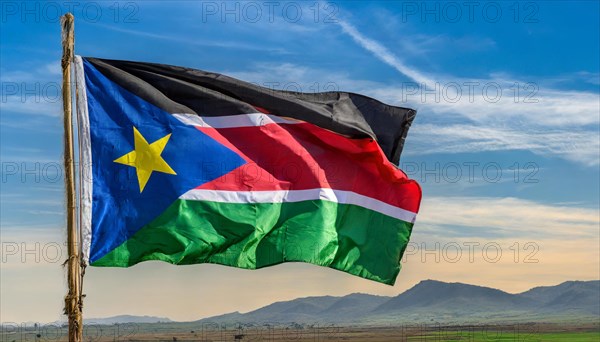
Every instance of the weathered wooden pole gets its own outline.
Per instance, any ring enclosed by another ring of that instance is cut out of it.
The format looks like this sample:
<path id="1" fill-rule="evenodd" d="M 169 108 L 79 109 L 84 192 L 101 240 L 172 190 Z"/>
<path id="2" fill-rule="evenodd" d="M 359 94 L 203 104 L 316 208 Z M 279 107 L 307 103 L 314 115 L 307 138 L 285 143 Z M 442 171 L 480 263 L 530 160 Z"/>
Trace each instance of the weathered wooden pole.
<path id="1" fill-rule="evenodd" d="M 63 76 L 62 87 L 62 94 L 64 114 L 63 120 L 64 132 L 64 160 L 66 200 L 67 236 L 68 253 L 67 268 L 68 292 L 65 298 L 65 313 L 68 318 L 68 336 L 70 342 L 82 342 L 83 328 L 81 294 L 81 269 L 76 220 L 76 204 L 73 137 L 72 116 L 71 77 L 71 69 L 74 53 L 74 17 L 70 12 L 61 17 L 62 35 L 62 45 L 63 51 L 61 63 Z"/>

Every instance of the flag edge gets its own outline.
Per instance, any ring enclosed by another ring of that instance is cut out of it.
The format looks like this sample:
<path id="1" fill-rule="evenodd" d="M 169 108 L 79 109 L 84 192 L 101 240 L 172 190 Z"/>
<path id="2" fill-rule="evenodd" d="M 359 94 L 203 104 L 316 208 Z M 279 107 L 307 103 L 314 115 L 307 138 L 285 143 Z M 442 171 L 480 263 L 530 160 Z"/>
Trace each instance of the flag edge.
<path id="1" fill-rule="evenodd" d="M 76 55 L 74 59 L 75 70 L 76 102 L 76 111 L 78 118 L 80 136 L 78 138 L 78 147 L 81 152 L 80 168 L 81 172 L 81 198 L 79 199 L 81 208 L 80 215 L 81 227 L 80 225 L 82 261 L 84 265 L 88 265 L 90 253 L 92 234 L 92 186 L 93 182 L 92 167 L 91 144 L 90 128 L 85 78 L 82 56 Z"/>

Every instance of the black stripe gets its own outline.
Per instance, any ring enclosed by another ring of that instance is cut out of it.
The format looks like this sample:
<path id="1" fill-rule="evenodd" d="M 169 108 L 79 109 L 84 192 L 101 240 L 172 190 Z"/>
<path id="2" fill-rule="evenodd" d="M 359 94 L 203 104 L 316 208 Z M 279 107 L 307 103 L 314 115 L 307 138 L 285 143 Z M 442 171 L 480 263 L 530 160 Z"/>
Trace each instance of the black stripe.
<path id="1" fill-rule="evenodd" d="M 412 109 L 387 105 L 369 97 L 353 93 L 341 92 L 305 93 L 282 91 L 265 88 L 220 74 L 187 68 L 160 64 L 90 58 L 85 58 L 103 74 L 127 90 L 170 113 L 195 113 L 202 116 L 219 116 L 252 113 L 259 111 L 254 106 L 263 108 L 272 114 L 302 120 L 344 135 L 356 138 L 372 137 L 377 141 L 389 160 L 398 165 L 406 134 L 417 112 Z"/>

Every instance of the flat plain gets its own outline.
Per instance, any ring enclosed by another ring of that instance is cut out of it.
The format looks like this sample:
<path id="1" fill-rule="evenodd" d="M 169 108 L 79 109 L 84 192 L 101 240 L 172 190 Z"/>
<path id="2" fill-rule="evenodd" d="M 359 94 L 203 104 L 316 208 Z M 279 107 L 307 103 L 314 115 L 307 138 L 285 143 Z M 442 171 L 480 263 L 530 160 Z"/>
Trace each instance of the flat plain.
<path id="1" fill-rule="evenodd" d="M 402 341 L 467 341 L 471 342 L 506 341 L 532 342 L 536 341 L 562 341 L 595 342 L 600 341 L 600 323 L 568 324 L 535 323 L 527 324 L 454 326 L 424 325 L 356 327 L 330 326 L 271 326 L 267 325 L 257 326 L 246 325 L 242 326 L 231 326 L 190 323 L 145 323 L 137 324 L 89 325 L 85 327 L 84 341 L 97 342 L 120 341 L 167 341 L 172 342 L 207 341 L 269 341 L 273 342 L 294 341 L 302 342 L 333 341 L 362 341 L 367 342 Z M 40 326 L 35 327 L 4 329 L 0 337 L 0 341 L 37 341 L 66 341 L 66 328 L 62 326 Z"/>

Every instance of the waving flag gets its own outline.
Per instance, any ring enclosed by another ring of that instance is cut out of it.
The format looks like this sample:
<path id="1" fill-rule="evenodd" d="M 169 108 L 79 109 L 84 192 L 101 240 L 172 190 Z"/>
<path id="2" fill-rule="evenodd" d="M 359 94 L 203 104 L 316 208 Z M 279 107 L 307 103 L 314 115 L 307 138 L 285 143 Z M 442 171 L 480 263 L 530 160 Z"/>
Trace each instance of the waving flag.
<path id="1" fill-rule="evenodd" d="M 271 90 L 215 73 L 165 65 L 76 57 L 76 73 L 79 96 L 80 146 L 84 167 L 82 195 L 82 230 L 84 259 L 92 266 L 127 267 L 146 260 L 160 260 L 175 264 L 214 263 L 249 269 L 296 261 L 325 266 L 384 283 L 393 284 L 400 269 L 400 260 L 408 242 L 421 199 L 420 186 L 396 167 L 408 129 L 415 115 L 414 110 L 386 105 L 365 96 L 345 92 L 301 93 Z"/>

